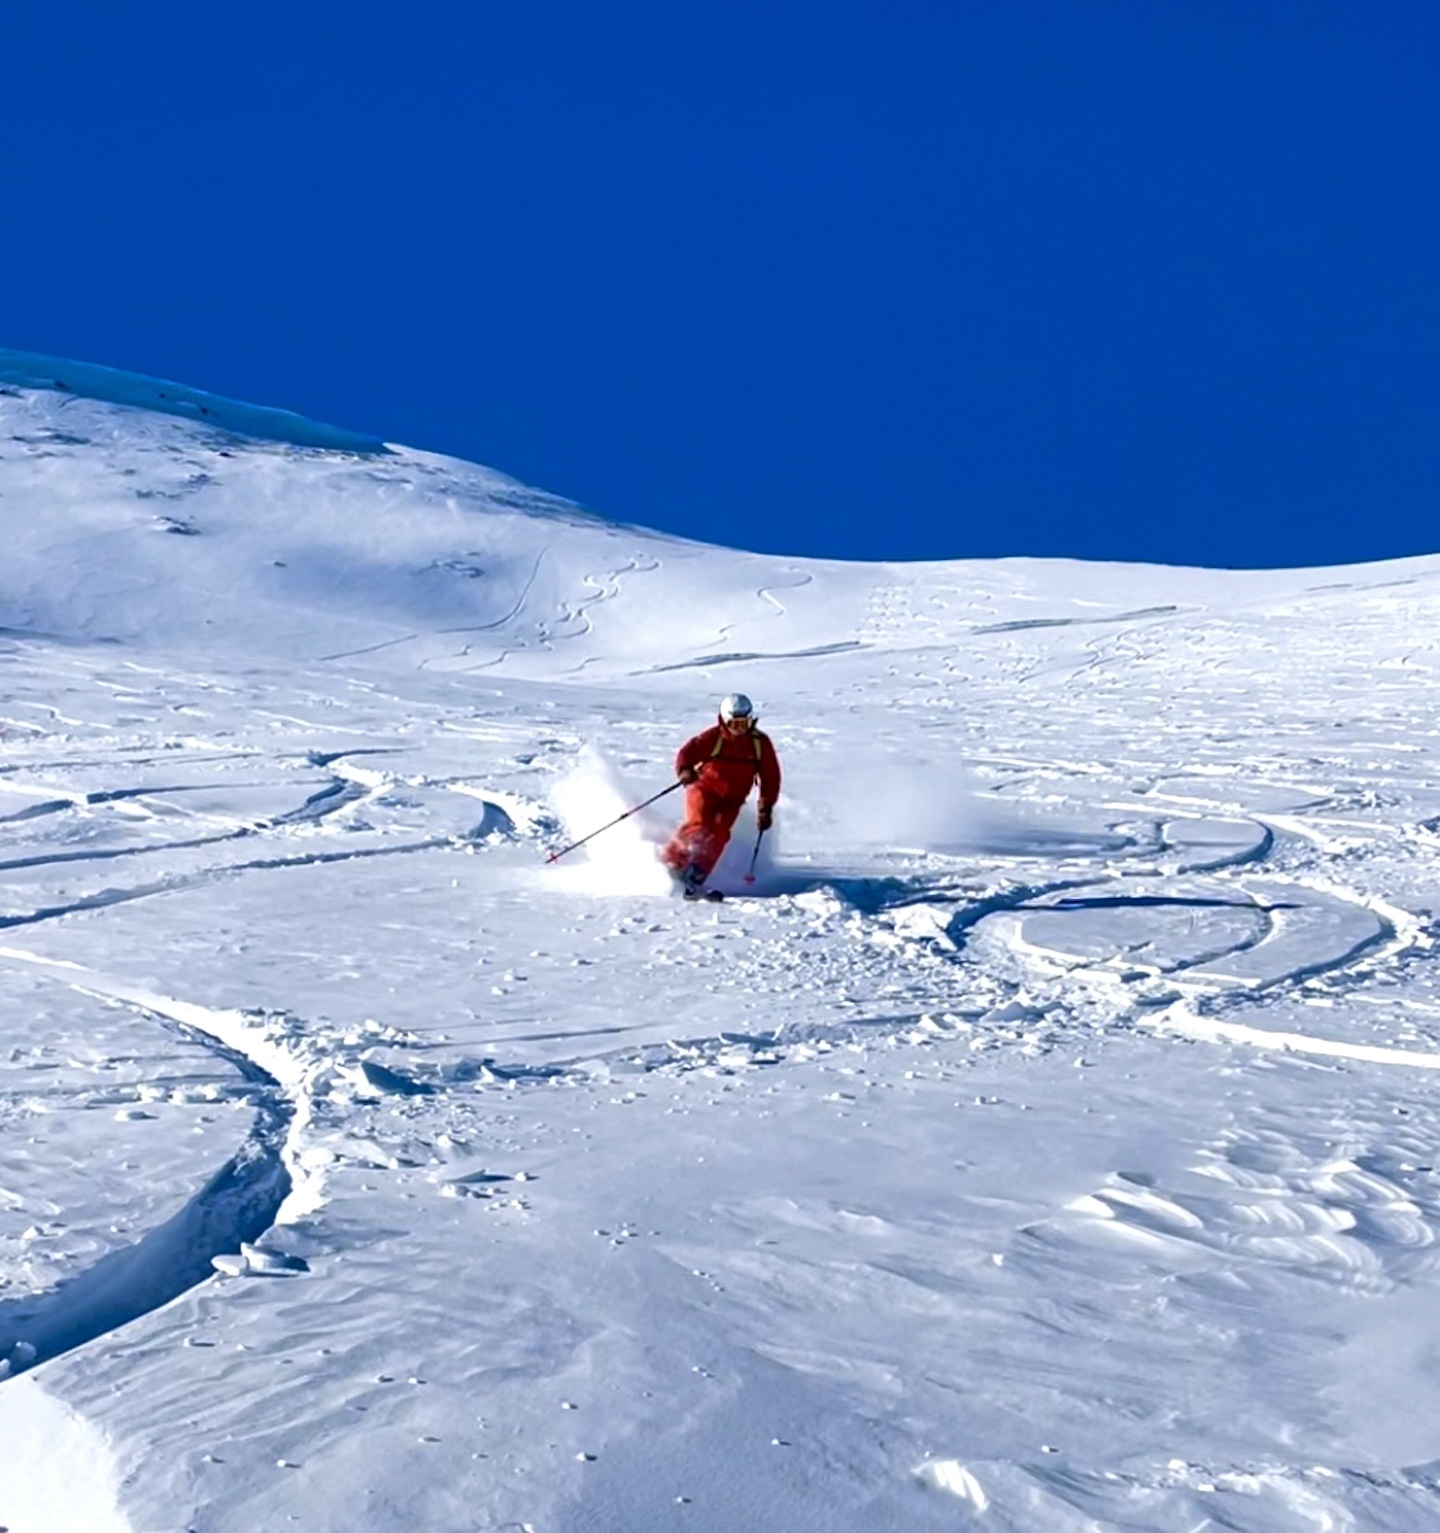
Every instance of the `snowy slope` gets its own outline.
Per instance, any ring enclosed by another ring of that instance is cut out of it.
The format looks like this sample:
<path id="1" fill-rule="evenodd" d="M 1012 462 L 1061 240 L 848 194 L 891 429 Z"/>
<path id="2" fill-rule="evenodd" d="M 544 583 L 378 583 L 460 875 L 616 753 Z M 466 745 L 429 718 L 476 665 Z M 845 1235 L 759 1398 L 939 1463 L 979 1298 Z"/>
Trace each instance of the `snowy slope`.
<path id="1" fill-rule="evenodd" d="M 378 443 L 250 438 L 264 417 L 157 415 L 143 379 L 91 400 L 12 373 L 0 414 L 0 989 L 8 1021 L 0 1068 L 0 1526 L 21 1530 L 686 1529 L 1413 1529 L 1440 1517 L 1435 1091 L 1440 1005 L 1432 971 L 1438 863 L 1436 559 L 1337 571 L 1215 572 L 1018 560 L 887 567 L 759 557 L 607 524 L 486 470 Z M 674 798 L 550 868 L 545 851 L 667 784 L 673 748 L 735 687 L 755 695 L 787 769 L 778 826 L 748 887 L 749 820 L 719 881 L 748 898 L 701 909 L 675 901 L 652 856 Z"/>

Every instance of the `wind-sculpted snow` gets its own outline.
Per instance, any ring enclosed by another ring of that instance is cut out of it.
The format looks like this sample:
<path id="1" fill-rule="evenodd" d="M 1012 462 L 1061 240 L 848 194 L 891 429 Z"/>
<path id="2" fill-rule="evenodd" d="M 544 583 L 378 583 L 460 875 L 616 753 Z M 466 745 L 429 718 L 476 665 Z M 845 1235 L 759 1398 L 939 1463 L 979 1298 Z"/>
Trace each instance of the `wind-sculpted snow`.
<path id="1" fill-rule="evenodd" d="M 901 567 L 758 558 L 614 526 L 483 470 L 396 448 L 382 456 L 297 447 L 85 399 L 20 389 L 0 401 L 0 972 L 0 1442 L 85 1457 L 85 1475 L 0 1476 L 0 1528 L 388 1529 L 929 1529 L 1406 1530 L 1431 1526 L 1440 1506 L 1434 1071 L 1439 1066 L 1436 563 L 1248 575 L 1018 561 Z M 717 878 L 725 904 L 680 902 L 654 855 L 679 813 L 676 793 L 550 865 L 545 857 L 669 784 L 674 749 L 737 687 L 756 697 L 787 774 L 774 832 L 743 816 Z"/>
<path id="2" fill-rule="evenodd" d="M 386 446 L 376 439 L 303 418 L 289 411 L 251 405 L 168 381 L 146 377 L 111 368 L 0 348 L 0 384 L 57 392 L 61 395 L 135 407 L 202 423 L 219 431 L 294 445 L 354 453 L 385 453 Z M 185 522 L 176 521 L 165 529 L 180 532 L 191 530 Z"/>

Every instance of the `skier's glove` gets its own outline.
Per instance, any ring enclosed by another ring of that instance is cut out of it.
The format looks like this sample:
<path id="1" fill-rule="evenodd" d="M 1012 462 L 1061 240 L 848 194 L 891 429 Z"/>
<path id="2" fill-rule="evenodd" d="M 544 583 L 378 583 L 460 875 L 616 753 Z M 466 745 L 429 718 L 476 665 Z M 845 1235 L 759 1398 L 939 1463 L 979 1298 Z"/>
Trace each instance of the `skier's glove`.
<path id="1" fill-rule="evenodd" d="M 757 819 L 757 824 L 759 831 L 764 832 L 769 831 L 773 824 L 773 809 L 767 805 L 763 805 L 758 808 Z"/>
<path id="2" fill-rule="evenodd" d="M 686 766 L 679 769 L 677 776 L 680 782 L 688 786 L 697 780 L 697 771 L 694 767 Z"/>

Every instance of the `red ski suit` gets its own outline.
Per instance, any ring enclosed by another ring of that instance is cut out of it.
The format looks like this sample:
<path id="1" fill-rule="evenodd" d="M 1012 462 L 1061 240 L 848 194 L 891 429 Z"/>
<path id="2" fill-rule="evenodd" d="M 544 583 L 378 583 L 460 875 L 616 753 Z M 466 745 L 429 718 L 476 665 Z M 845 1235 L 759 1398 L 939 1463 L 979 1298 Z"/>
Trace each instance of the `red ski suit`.
<path id="1" fill-rule="evenodd" d="M 675 768 L 678 777 L 690 769 L 698 773 L 695 781 L 686 788 L 685 818 L 662 855 L 663 862 L 679 871 L 692 866 L 709 876 L 729 840 L 733 825 L 758 776 L 760 808 L 772 809 L 780 794 L 781 774 L 777 756 L 769 737 L 753 727 L 737 734 L 718 723 L 687 741 L 677 754 Z"/>

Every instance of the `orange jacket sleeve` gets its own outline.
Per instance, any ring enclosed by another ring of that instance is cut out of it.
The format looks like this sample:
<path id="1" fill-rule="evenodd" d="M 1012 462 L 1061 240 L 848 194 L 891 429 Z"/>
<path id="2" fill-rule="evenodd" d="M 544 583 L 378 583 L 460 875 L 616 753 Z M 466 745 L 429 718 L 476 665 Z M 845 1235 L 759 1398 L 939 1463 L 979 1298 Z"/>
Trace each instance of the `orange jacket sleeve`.
<path id="1" fill-rule="evenodd" d="M 717 725 L 701 732 L 686 742 L 679 750 L 675 759 L 675 773 L 678 778 L 686 768 L 697 768 L 709 759 L 714 749 L 720 726 Z"/>

